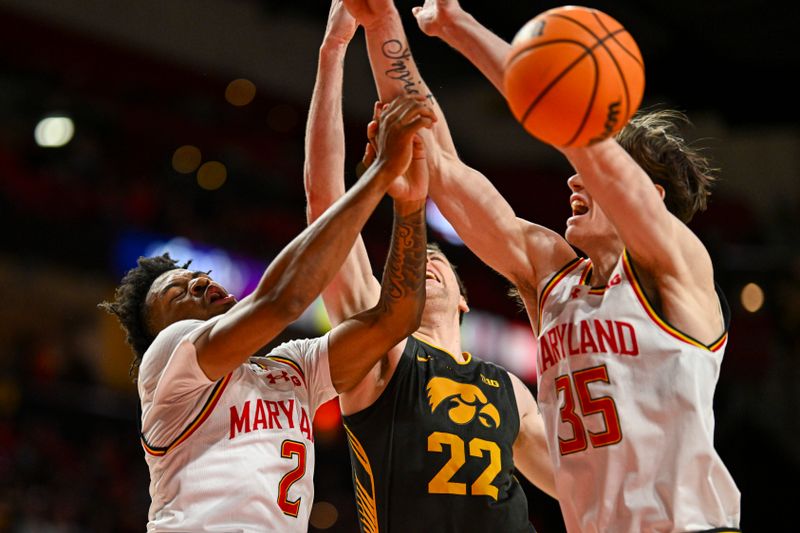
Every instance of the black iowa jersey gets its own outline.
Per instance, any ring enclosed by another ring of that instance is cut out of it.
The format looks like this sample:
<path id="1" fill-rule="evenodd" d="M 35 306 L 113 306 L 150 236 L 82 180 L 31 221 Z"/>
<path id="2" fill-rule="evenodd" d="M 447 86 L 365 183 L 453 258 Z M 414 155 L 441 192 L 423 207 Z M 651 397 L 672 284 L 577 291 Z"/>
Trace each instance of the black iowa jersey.
<path id="1" fill-rule="evenodd" d="M 449 354 L 410 336 L 392 379 L 380 397 L 369 407 L 344 419 L 349 445 L 360 527 L 363 533 L 522 532 L 535 531 L 529 521 L 526 495 L 514 475 L 512 447 L 519 430 L 519 415 L 511 381 L 506 371 L 499 366 L 470 357 L 461 365 Z"/>

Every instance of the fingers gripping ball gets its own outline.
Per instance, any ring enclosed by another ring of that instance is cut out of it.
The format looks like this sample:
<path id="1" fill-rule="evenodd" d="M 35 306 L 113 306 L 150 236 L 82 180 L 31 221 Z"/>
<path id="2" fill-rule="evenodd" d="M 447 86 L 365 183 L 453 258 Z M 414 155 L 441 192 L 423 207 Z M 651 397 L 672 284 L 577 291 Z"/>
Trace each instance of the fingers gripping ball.
<path id="1" fill-rule="evenodd" d="M 516 35 L 505 64 L 504 79 L 505 95 L 512 113 L 530 134 L 549 144 L 561 147 L 585 146 L 614 135 L 625 125 L 640 105 L 644 88 L 644 65 L 637 43 L 618 21 L 598 10 L 576 6 L 562 6 L 541 13 L 522 27 Z"/>

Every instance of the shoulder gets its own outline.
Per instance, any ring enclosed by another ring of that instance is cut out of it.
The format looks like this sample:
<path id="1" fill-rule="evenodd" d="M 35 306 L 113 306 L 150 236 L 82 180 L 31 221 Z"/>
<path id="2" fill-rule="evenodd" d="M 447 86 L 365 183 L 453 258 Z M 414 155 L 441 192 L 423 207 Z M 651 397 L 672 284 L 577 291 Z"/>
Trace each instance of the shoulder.
<path id="1" fill-rule="evenodd" d="M 143 356 L 139 371 L 139 378 L 140 380 L 150 374 L 153 369 L 162 369 L 164 365 L 178 345 L 185 339 L 208 323 L 207 321 L 191 319 L 176 322 L 170 325 L 158 333 L 156 337 L 148 348 Z"/>

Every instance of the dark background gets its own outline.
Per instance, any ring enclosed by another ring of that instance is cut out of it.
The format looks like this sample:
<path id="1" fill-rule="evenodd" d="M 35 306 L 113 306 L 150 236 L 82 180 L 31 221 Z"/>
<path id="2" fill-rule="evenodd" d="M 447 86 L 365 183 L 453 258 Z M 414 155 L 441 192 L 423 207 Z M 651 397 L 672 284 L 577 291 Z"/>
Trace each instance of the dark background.
<path id="1" fill-rule="evenodd" d="M 0 363 L 0 531 L 142 531 L 146 522 L 148 476 L 135 426 L 136 395 L 126 371 L 130 357 L 115 322 L 94 307 L 109 297 L 127 265 L 119 264 L 119 244 L 128 236 L 181 236 L 266 263 L 305 225 L 302 183 L 303 131 L 328 5 L 327 1 L 177 0 L 171 2 L 0 0 Z M 797 246 L 800 217 L 800 143 L 795 85 L 787 80 L 799 68 L 794 14 L 757 2 L 625 1 L 589 3 L 618 19 L 635 36 L 645 60 L 647 81 L 643 106 L 666 105 L 686 111 L 696 126 L 686 134 L 707 146 L 722 176 L 709 210 L 691 224 L 708 247 L 733 311 L 732 329 L 716 395 L 716 446 L 742 491 L 743 528 L 749 532 L 788 527 L 800 462 L 795 443 L 798 436 L 800 325 L 800 257 Z M 556 151 L 531 138 L 515 123 L 502 99 L 469 63 L 445 45 L 421 34 L 409 14 L 414 2 L 398 2 L 416 60 L 445 111 L 462 158 L 489 176 L 521 216 L 559 230 L 569 213 L 566 179 L 571 170 Z M 356 530 L 346 450 L 334 409 L 317 422 L 317 502 L 332 503 L 338 516 L 328 531 Z M 361 33 L 351 46 L 346 65 L 345 112 L 350 182 L 363 147 L 363 132 L 375 97 Z M 525 318 L 505 296 L 507 284 L 460 246 L 442 245 L 469 287 L 471 307 L 519 328 L 527 328 Z M 464 1 L 462 5 L 507 41 L 526 20 L 557 2 Z M 200 147 L 204 161 L 221 161 L 228 170 L 226 185 L 214 192 L 198 188 L 193 174 L 180 174 L 171 167 L 172 153 L 185 143 Z M 37 121 L 56 112 L 73 117 L 76 137 L 63 148 L 38 148 L 32 136 Z M 390 205 L 383 203 L 364 232 L 375 265 L 383 262 L 391 219 Z M 556 503 L 526 484 L 534 523 L 542 533 L 561 531 Z M 248 106 L 234 107 L 224 100 L 225 87 L 236 77 L 253 80 L 258 94 Z M 740 290 L 753 281 L 765 292 L 765 305 L 752 314 L 740 305 Z M 306 322 L 289 328 L 285 338 L 320 334 Z M 324 505 L 313 519 L 310 531 L 324 530 Z"/>

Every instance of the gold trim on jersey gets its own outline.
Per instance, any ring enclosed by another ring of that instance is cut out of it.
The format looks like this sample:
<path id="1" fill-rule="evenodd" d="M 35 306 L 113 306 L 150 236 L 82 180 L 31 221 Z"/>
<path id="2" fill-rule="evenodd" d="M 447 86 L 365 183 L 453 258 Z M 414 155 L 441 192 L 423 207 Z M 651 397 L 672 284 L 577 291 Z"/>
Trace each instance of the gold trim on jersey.
<path id="1" fill-rule="evenodd" d="M 266 358 L 276 362 L 282 363 L 292 368 L 299 374 L 300 378 L 305 386 L 307 386 L 304 373 L 302 369 L 299 364 L 292 360 L 288 358 L 280 356 L 271 355 L 267 355 Z"/>
<path id="2" fill-rule="evenodd" d="M 537 331 L 541 333 L 542 320 L 542 316 L 545 300 L 557 283 L 563 279 L 585 261 L 585 258 L 577 257 L 565 265 L 553 275 L 543 288 L 539 296 L 537 323 Z"/>
<path id="3" fill-rule="evenodd" d="M 210 415 L 230 380 L 233 374 L 230 373 L 216 383 L 212 391 L 204 406 L 196 417 L 172 443 L 164 447 L 154 447 L 148 444 L 143 434 L 140 434 L 140 439 L 146 452 L 155 456 L 164 456 L 186 440 Z"/>
<path id="4" fill-rule="evenodd" d="M 471 353 L 467 352 L 461 352 L 465 356 L 465 360 L 463 362 L 458 360 L 453 354 L 446 350 L 429 342 L 427 342 L 419 338 L 420 337 L 412 336 L 417 340 L 422 343 L 432 347 L 449 355 L 457 364 L 462 365 L 466 365 L 471 361 L 472 357 Z M 427 361 L 427 359 L 424 361 L 418 357 L 419 361 L 423 362 Z"/>
<path id="5" fill-rule="evenodd" d="M 627 249 L 623 252 L 623 267 L 637 298 L 642 305 L 646 313 L 653 321 L 658 326 L 676 339 L 694 346 L 714 352 L 718 351 L 727 341 L 727 328 L 717 340 L 707 345 L 682 332 L 670 324 L 659 315 L 651 304 L 639 280 Z"/>
<path id="6" fill-rule="evenodd" d="M 345 423 L 344 426 L 350 447 L 358 461 L 368 476 L 370 484 L 369 490 L 364 486 L 356 471 L 355 466 L 353 466 L 353 477 L 356 488 L 356 501 L 360 523 L 361 523 L 363 533 L 378 533 L 379 529 L 374 477 L 368 457 L 364 448 Z"/>
<path id="7" fill-rule="evenodd" d="M 579 284 L 589 287 L 588 294 L 593 295 L 604 295 L 606 291 L 609 287 L 609 285 L 595 286 L 591 286 L 588 282 L 593 272 L 593 265 L 590 259 L 587 259 L 587 265 L 580 279 Z"/>

